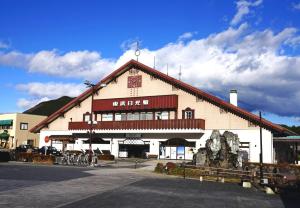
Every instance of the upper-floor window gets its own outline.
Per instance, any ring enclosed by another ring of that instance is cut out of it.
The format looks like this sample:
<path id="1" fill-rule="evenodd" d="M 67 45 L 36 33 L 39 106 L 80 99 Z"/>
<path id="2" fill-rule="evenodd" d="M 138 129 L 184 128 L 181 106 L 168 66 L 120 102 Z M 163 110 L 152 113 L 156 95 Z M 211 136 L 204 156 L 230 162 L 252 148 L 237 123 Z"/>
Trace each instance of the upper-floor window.
<path id="1" fill-rule="evenodd" d="M 28 123 L 20 123 L 20 130 L 28 130 Z"/>
<path id="2" fill-rule="evenodd" d="M 91 117 L 90 113 L 86 112 L 88 113 L 83 114 L 83 121 L 86 122 L 90 121 L 90 115 Z"/>
<path id="3" fill-rule="evenodd" d="M 169 112 L 168 111 L 164 111 L 162 112 L 155 112 L 155 120 L 168 120 L 169 118 Z"/>
<path id="4" fill-rule="evenodd" d="M 116 113 L 115 116 L 115 121 L 122 121 L 126 120 L 126 113 Z"/>
<path id="5" fill-rule="evenodd" d="M 8 129 L 12 129 L 14 127 L 11 125 L 0 125 L 0 129 L 4 129 L 2 130 Z"/>
<path id="6" fill-rule="evenodd" d="M 185 119 L 194 119 L 194 110 L 190 108 L 186 108 L 186 109 L 182 111 L 182 118 Z"/>
<path id="7" fill-rule="evenodd" d="M 109 114 L 102 114 L 102 121 L 113 121 L 113 114 L 111 113 L 107 113 Z"/>

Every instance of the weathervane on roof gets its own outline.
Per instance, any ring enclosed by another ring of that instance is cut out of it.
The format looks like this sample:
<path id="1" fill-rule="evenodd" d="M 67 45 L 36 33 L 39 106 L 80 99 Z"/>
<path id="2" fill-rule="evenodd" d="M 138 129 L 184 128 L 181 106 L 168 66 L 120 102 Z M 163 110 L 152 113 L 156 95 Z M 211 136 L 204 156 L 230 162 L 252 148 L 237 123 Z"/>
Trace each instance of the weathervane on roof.
<path id="1" fill-rule="evenodd" d="M 136 59 L 138 62 L 138 56 L 140 55 L 139 42 L 138 40 L 136 43 L 136 48 L 135 53 Z"/>

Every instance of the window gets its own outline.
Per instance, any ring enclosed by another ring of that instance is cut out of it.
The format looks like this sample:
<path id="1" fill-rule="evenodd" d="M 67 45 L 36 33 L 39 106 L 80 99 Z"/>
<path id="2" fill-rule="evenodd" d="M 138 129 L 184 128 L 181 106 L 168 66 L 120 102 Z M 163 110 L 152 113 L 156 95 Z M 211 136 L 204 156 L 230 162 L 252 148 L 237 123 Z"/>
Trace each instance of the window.
<path id="1" fill-rule="evenodd" d="M 191 111 L 185 111 L 185 119 L 192 119 L 193 117 L 193 112 Z"/>
<path id="2" fill-rule="evenodd" d="M 0 128 L 1 129 L 5 130 L 10 129 L 12 129 L 13 126 L 11 125 L 1 125 Z"/>
<path id="3" fill-rule="evenodd" d="M 121 114 L 120 113 L 116 113 L 115 116 L 115 121 L 121 121 Z"/>
<path id="4" fill-rule="evenodd" d="M 188 107 L 187 109 L 186 107 L 186 109 L 182 111 L 182 118 L 185 119 L 194 119 L 194 110 Z"/>
<path id="5" fill-rule="evenodd" d="M 145 112 L 141 112 L 140 115 L 140 120 L 146 120 L 146 113 Z"/>
<path id="6" fill-rule="evenodd" d="M 164 111 L 163 113 L 162 111 L 161 118 L 163 120 L 168 120 L 169 118 L 169 112 L 168 111 Z"/>
<path id="7" fill-rule="evenodd" d="M 23 130 L 28 130 L 28 123 L 20 123 L 20 129 Z"/>
<path id="8" fill-rule="evenodd" d="M 133 116 L 133 120 L 140 120 L 140 114 L 138 113 L 134 113 Z"/>
<path id="9" fill-rule="evenodd" d="M 107 114 L 102 114 L 102 121 L 113 121 L 113 114 L 111 113 Z"/>
<path id="10" fill-rule="evenodd" d="M 162 113 L 160 112 L 155 112 L 155 120 L 162 120 Z"/>
<path id="11" fill-rule="evenodd" d="M 86 122 L 90 121 L 90 113 L 86 112 L 88 113 L 83 114 L 83 121 Z"/>
<path id="12" fill-rule="evenodd" d="M 133 118 L 133 114 L 132 113 L 128 113 L 127 116 L 127 120 L 135 120 Z"/>
<path id="13" fill-rule="evenodd" d="M 146 112 L 146 120 L 153 120 L 153 113 L 152 112 L 148 112 L 147 114 Z"/>

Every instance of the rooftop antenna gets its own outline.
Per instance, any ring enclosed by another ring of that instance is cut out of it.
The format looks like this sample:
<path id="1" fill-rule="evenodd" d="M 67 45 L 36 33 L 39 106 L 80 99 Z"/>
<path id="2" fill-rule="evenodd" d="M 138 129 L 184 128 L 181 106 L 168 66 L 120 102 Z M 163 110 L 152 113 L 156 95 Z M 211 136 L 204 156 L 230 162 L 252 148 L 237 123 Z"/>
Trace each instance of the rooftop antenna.
<path id="1" fill-rule="evenodd" d="M 137 62 L 138 62 L 138 56 L 139 58 L 141 51 L 140 53 L 139 45 L 139 41 L 136 42 L 136 47 L 135 54 Z"/>
<path id="2" fill-rule="evenodd" d="M 154 55 L 154 57 L 154 63 L 153 67 L 155 70 L 156 64 L 155 60 L 156 62 L 155 57 Z"/>
<path id="3" fill-rule="evenodd" d="M 178 72 L 179 78 L 180 82 L 181 81 L 181 77 L 182 73 L 181 70 L 181 66 L 180 64 L 179 74 Z"/>
<path id="4" fill-rule="evenodd" d="M 168 72 L 168 63 L 167 66 L 167 75 L 169 75 Z"/>

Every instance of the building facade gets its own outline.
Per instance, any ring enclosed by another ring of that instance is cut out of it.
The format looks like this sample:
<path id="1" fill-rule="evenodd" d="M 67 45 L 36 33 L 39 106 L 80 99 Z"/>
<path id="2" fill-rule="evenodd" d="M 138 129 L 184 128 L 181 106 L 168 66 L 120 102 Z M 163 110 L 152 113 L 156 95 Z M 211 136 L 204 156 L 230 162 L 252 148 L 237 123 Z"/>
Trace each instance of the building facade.
<path id="1" fill-rule="evenodd" d="M 10 135 L 8 142 L 6 145 L 6 147 L 13 149 L 21 144 L 29 144 L 35 146 L 39 146 L 39 135 L 35 133 L 30 132 L 30 129 L 37 125 L 39 123 L 47 117 L 45 116 L 33 115 L 29 114 L 15 113 L 9 113 L 7 114 L 0 114 L 0 133 L 1 133 L 5 130 L 7 130 L 9 135 Z"/>
<path id="2" fill-rule="evenodd" d="M 227 130 L 239 135 L 241 144 L 240 149 L 246 153 L 250 161 L 258 162 L 260 150 L 260 137 L 259 124 L 263 127 L 262 133 L 263 139 L 263 156 L 264 162 L 269 163 L 273 162 L 273 134 L 287 135 L 286 129 L 264 119 L 260 122 L 259 117 L 236 106 L 237 91 L 231 91 L 232 104 L 207 93 L 138 62 L 131 60 L 102 80 L 94 87 L 81 94 L 75 99 L 40 123 L 31 130 L 35 132 L 40 132 L 40 146 L 49 145 L 44 138 L 50 137 L 53 145 L 60 149 L 88 149 L 89 132 L 92 131 L 93 140 L 97 140 L 97 144 L 93 144 L 93 149 L 108 150 L 117 157 L 140 157 L 145 155 L 166 159 L 191 159 L 196 150 L 205 146 L 205 142 L 210 136 L 213 130 L 217 129 L 222 133 Z M 63 142 L 58 138 L 67 138 Z M 72 143 L 65 142 L 69 138 Z M 93 119 L 91 123 L 91 110 Z"/>

